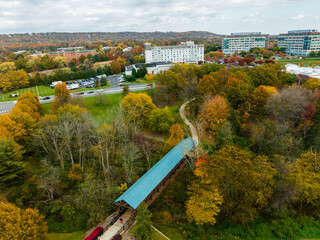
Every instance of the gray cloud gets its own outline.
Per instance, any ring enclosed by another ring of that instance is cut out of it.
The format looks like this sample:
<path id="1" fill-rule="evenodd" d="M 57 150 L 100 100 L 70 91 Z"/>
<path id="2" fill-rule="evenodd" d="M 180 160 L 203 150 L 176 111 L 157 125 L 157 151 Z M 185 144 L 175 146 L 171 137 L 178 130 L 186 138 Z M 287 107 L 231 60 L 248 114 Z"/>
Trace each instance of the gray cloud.
<path id="1" fill-rule="evenodd" d="M 221 33 L 227 32 L 234 27 L 235 32 L 241 23 L 246 24 L 249 29 L 250 24 L 256 25 L 258 24 L 263 25 L 265 16 L 262 12 L 275 7 L 282 7 L 297 4 L 299 0 L 265 0 L 261 1 L 253 0 L 178 0 L 174 1 L 164 0 L 97 0 L 93 1 L 83 0 L 12 0 L 0 0 L 0 33 L 31 32 L 68 31 L 170 31 L 205 30 Z M 306 14 L 300 12 L 287 17 L 288 21 L 301 14 Z M 316 0 L 306 0 L 306 2 L 312 3 L 316 3 Z M 222 22 L 226 24 L 224 29 Z"/>

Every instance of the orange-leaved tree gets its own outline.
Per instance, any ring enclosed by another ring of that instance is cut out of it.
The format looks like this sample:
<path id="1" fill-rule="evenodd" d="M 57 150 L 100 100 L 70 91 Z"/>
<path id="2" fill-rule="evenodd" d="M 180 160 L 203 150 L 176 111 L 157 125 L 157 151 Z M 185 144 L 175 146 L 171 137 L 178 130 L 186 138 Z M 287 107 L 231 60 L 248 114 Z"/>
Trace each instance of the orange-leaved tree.
<path id="1" fill-rule="evenodd" d="M 53 102 L 52 104 L 52 108 L 53 112 L 56 112 L 60 107 L 69 102 L 70 98 L 70 91 L 67 87 L 66 83 L 62 82 L 57 84 L 54 89 L 54 93 L 55 97 Z"/>
<path id="2" fill-rule="evenodd" d="M 0 116 L 0 136 L 3 137 L 8 138 L 12 138 L 16 141 L 20 141 L 22 138 L 26 136 L 26 131 L 24 128 L 23 124 L 19 123 L 18 123 L 10 118 L 8 114 L 3 114 L 1 115 Z"/>
<path id="3" fill-rule="evenodd" d="M 200 115 L 199 113 L 198 118 L 203 125 L 209 132 L 211 136 L 214 136 L 226 122 L 228 117 L 230 116 L 229 110 L 227 102 L 225 98 L 219 95 L 214 96 L 216 97 L 211 97 L 206 100 L 203 104 L 201 108 Z"/>

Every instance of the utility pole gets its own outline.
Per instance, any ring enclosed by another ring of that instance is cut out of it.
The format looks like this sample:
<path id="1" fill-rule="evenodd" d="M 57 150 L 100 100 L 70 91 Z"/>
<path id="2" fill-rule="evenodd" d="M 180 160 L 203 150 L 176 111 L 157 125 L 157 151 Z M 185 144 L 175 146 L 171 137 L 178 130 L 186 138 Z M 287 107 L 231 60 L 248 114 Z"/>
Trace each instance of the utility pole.
<path id="1" fill-rule="evenodd" d="M 39 96 L 39 92 L 37 84 L 36 87 L 38 98 Z"/>

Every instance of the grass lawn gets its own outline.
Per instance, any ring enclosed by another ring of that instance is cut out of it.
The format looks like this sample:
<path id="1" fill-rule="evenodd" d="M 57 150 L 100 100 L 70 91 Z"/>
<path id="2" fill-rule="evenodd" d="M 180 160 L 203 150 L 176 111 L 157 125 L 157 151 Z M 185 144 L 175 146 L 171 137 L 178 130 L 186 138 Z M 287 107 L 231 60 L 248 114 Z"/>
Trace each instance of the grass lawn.
<path id="1" fill-rule="evenodd" d="M 41 86 L 37 86 L 21 89 L 3 94 L 4 95 L 0 96 L 1 100 L 0 101 L 10 101 L 17 100 L 17 98 L 13 98 L 9 95 L 14 94 L 18 93 L 20 95 L 26 92 L 33 92 L 33 93 L 38 95 L 38 92 L 41 97 L 45 96 L 49 96 L 54 94 L 53 88 L 52 90 L 50 86 L 46 86 L 42 85 Z"/>
<path id="2" fill-rule="evenodd" d="M 183 125 L 184 123 L 180 115 L 179 111 L 182 104 L 181 102 L 178 103 L 171 106 L 169 106 L 170 111 L 171 111 L 176 123 L 179 123 Z"/>
<path id="3" fill-rule="evenodd" d="M 292 63 L 297 64 L 304 63 L 304 65 L 307 65 L 309 63 L 314 64 L 318 63 L 318 66 L 320 62 L 320 58 L 310 58 L 308 59 L 299 60 L 295 59 L 286 59 L 275 61 L 278 63 L 282 65 L 284 65 Z"/>
<path id="4" fill-rule="evenodd" d="M 84 237 L 84 232 L 80 231 L 79 232 L 67 233 L 51 233 L 47 234 L 49 235 L 49 240 L 82 240 Z"/>
<path id="5" fill-rule="evenodd" d="M 178 231 L 176 227 L 172 226 L 172 227 L 162 225 L 155 223 L 153 225 L 166 236 L 172 240 L 187 240 L 187 238 L 186 238 Z"/>
<path id="6" fill-rule="evenodd" d="M 115 119 L 117 117 L 116 112 L 118 112 L 120 103 L 122 99 L 122 93 L 114 93 L 116 94 L 101 95 L 101 99 L 100 100 L 100 96 L 84 97 L 83 99 L 86 105 L 88 112 L 92 115 L 95 120 L 102 121 L 107 121 L 108 122 Z M 51 112 L 51 103 L 45 103 L 47 104 L 42 104 L 43 112 L 43 114 L 50 114 Z M 134 91 L 134 93 L 145 92 L 146 92 L 146 90 L 143 90 L 139 91 Z"/>
<path id="7" fill-rule="evenodd" d="M 13 91 L 0 95 L 0 102 L 3 101 L 12 101 L 17 100 L 17 97 L 12 99 L 11 94 L 15 94 L 17 93 L 20 95 L 26 92 L 33 92 L 33 93 L 38 95 L 38 92 L 41 97 L 54 95 L 54 89 L 50 89 L 52 88 L 50 86 L 46 86 L 42 85 L 41 86 L 37 86 L 16 90 L 18 91 Z M 92 88 L 82 88 L 74 90 L 71 90 L 71 92 L 86 91 L 102 89 L 111 87 L 110 86 L 110 84 L 107 84 L 107 86 L 104 86 Z"/>
<path id="8" fill-rule="evenodd" d="M 151 240 L 168 240 L 161 235 L 161 234 L 156 231 L 157 230 L 152 229 Z M 135 234 L 137 230 L 137 225 L 133 226 L 131 230 L 128 232 L 131 234 Z M 172 240 L 174 240 L 173 238 Z"/>

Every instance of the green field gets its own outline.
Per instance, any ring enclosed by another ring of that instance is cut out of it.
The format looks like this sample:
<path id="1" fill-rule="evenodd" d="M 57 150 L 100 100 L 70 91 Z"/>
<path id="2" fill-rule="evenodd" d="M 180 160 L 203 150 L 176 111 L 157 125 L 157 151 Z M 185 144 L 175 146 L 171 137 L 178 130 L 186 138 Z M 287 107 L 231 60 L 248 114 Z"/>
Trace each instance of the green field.
<path id="1" fill-rule="evenodd" d="M 166 240 L 166 238 L 164 238 L 161 234 L 156 231 L 157 230 L 152 229 L 152 232 L 150 238 L 151 236 L 151 240 Z M 137 229 L 137 225 L 136 225 L 134 226 L 133 226 L 131 230 L 130 229 L 129 233 L 134 234 L 136 233 Z M 172 240 L 174 240 L 173 238 Z"/>
<path id="2" fill-rule="evenodd" d="M 100 100 L 100 96 L 95 96 L 83 98 L 82 99 L 85 104 L 85 106 L 84 106 L 93 117 L 95 119 L 99 121 L 107 122 L 113 120 L 117 117 L 116 113 L 118 112 L 119 106 L 122 99 L 122 93 L 114 93 L 116 94 L 101 95 L 101 99 Z M 43 114 L 50 114 L 51 112 L 51 103 L 45 103 L 47 104 L 42 104 L 43 108 Z M 136 91 L 133 93 L 146 92 L 146 90 L 142 90 L 140 91 Z"/>
<path id="3" fill-rule="evenodd" d="M 32 92 L 42 97 L 46 96 L 50 96 L 54 94 L 54 90 L 49 86 L 48 86 L 40 85 L 42 86 L 37 86 L 21 89 L 3 94 L 0 95 L 0 102 L 3 101 L 12 101 L 17 100 L 17 97 L 13 98 L 12 99 L 11 94 L 18 94 L 20 95 L 26 92 Z M 94 90 L 102 89 L 110 87 L 110 83 L 106 86 L 91 88 L 82 88 L 74 90 L 71 90 L 71 92 L 87 91 Z"/>
<path id="4" fill-rule="evenodd" d="M 172 226 L 166 226 L 154 223 L 153 225 L 166 236 L 172 240 L 185 240 L 188 238 L 186 238 L 178 231 L 176 227 Z"/>
<path id="5" fill-rule="evenodd" d="M 21 89 L 3 94 L 0 96 L 1 98 L 0 102 L 1 101 L 13 101 L 17 99 L 18 98 L 13 98 L 12 99 L 11 94 L 16 94 L 18 93 L 20 95 L 26 92 L 33 92 L 33 93 L 38 95 L 38 92 L 41 97 L 45 96 L 49 96 L 54 94 L 53 88 L 52 90 L 51 87 L 42 85 L 41 86 L 37 86 Z"/>
<path id="6" fill-rule="evenodd" d="M 311 59 L 306 58 L 308 59 L 298 60 L 286 59 L 275 61 L 278 63 L 282 65 L 291 64 L 289 63 L 297 64 L 304 63 L 304 65 L 305 65 L 309 64 L 307 63 L 314 64 L 318 63 L 318 66 L 320 62 L 320 58 L 309 58 Z"/>
<path id="7" fill-rule="evenodd" d="M 69 233 L 51 233 L 47 234 L 49 235 L 49 240 L 80 240 L 84 238 L 83 232 L 81 231 L 77 232 Z"/>

